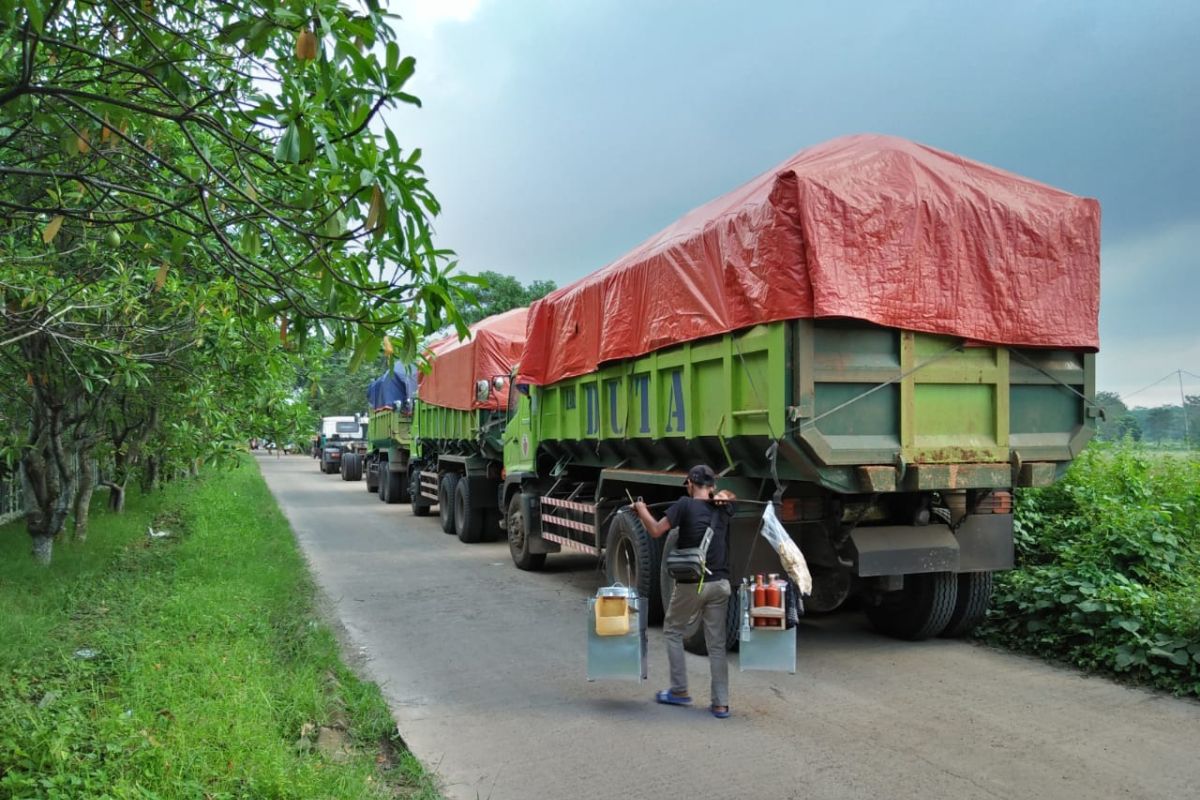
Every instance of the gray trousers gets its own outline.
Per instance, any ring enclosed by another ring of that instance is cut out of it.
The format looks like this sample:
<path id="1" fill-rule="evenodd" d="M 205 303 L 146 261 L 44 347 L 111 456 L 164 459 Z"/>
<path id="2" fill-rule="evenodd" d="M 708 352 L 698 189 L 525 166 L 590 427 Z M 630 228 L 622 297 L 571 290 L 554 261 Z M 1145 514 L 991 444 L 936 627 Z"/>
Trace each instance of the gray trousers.
<path id="1" fill-rule="evenodd" d="M 663 631 L 667 646 L 672 694 L 688 693 L 688 684 L 683 639 L 691 627 L 701 618 L 709 657 L 711 676 L 711 705 L 728 706 L 728 668 L 726 656 L 726 618 L 731 589 L 729 581 L 722 579 L 715 581 L 705 581 L 698 593 L 696 584 L 675 584 L 665 617 Z"/>

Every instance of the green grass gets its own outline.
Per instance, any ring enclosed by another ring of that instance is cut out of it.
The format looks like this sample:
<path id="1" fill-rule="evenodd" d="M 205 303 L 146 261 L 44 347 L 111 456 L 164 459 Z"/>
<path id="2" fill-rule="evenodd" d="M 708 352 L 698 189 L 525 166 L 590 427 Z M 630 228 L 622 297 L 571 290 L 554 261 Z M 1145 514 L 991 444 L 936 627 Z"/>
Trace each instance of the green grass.
<path id="1" fill-rule="evenodd" d="M 255 468 L 245 465 L 231 472 L 215 472 L 147 497 L 133 497 L 124 516 L 94 511 L 91 539 L 84 545 L 58 544 L 50 569 L 35 566 L 28 554 L 29 540 L 18 524 L 0 530 L 0 798 L 438 798 L 433 782 L 401 744 L 377 686 L 359 680 L 340 660 L 336 639 L 315 613 L 313 584 L 287 524 Z M 350 745 L 346 759 L 321 753 L 315 744 L 321 726 L 347 731 Z M 150 541 L 145 534 L 148 523 L 175 532 L 171 539 Z M 95 657 L 78 657 L 86 647 Z"/>

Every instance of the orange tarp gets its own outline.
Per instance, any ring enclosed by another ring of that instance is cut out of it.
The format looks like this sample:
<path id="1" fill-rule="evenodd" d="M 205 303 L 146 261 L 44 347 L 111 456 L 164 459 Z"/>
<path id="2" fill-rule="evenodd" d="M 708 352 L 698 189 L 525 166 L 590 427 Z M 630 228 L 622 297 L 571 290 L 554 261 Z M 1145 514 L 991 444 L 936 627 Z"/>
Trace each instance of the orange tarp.
<path id="1" fill-rule="evenodd" d="M 426 355 L 431 364 L 429 372 L 422 372 L 419 378 L 418 396 L 423 402 L 464 410 L 487 408 L 496 410 L 506 408 L 510 371 L 519 362 L 525 337 L 527 308 L 518 308 L 485 319 L 471 326 L 469 339 L 461 340 L 455 335 L 435 342 L 427 348 Z M 492 390 L 486 402 L 476 402 L 475 385 L 480 380 L 492 381 L 497 375 L 506 378 L 502 390 Z"/>
<path id="2" fill-rule="evenodd" d="M 663 347 L 771 321 L 796 318 L 849 317 L 883 325 L 1002 345 L 1098 349 L 1100 214 L 1098 203 L 959 156 L 894 137 L 858 134 L 811 147 L 749 183 L 693 211 L 612 264 L 533 303 L 529 312 L 526 349 L 521 361 L 522 378 L 541 385 L 593 371 L 604 362 L 641 355 Z"/>

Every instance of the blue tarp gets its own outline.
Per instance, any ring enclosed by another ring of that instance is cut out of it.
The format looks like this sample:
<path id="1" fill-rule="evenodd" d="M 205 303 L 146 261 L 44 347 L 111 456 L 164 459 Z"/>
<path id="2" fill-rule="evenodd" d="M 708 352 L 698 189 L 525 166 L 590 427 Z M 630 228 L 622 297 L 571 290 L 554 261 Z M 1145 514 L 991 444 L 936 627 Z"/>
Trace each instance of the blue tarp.
<path id="1" fill-rule="evenodd" d="M 402 404 L 413 398 L 416 394 L 417 378 L 411 368 L 398 363 L 381 376 L 370 383 L 367 390 L 367 397 L 370 408 L 375 409 L 385 407 L 389 407 L 398 402 Z"/>

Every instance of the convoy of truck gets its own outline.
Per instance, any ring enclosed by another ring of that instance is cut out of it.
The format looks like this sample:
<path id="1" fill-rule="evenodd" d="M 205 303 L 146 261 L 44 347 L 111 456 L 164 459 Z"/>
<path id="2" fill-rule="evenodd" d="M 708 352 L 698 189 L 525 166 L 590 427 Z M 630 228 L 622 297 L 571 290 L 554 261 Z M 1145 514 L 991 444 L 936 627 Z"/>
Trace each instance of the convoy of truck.
<path id="1" fill-rule="evenodd" d="M 850 137 L 811 148 L 734 192 L 697 209 L 623 258 L 525 308 L 482 321 L 464 342 L 449 338 L 432 346 L 415 395 L 373 403 L 365 475 L 385 503 L 408 500 L 419 517 L 438 507 L 442 529 L 468 543 L 505 536 L 516 568 L 534 571 L 563 549 L 603 558 L 607 575 L 649 598 L 651 622 L 660 620 L 672 587 L 662 564 L 674 541 L 652 539 L 629 508 L 633 497 L 664 505 L 681 495 L 683 475 L 693 463 L 709 463 L 739 499 L 739 519 L 731 534 L 732 578 L 778 570 L 778 557 L 757 535 L 754 525 L 768 502 L 808 561 L 815 583 L 806 610 L 828 613 L 855 597 L 877 630 L 903 639 L 965 635 L 984 617 L 995 572 L 1013 565 L 1012 490 L 1052 483 L 1095 430 L 1094 354 L 1097 338 L 1099 225 L 1098 204 L 956 156 L 888 137 Z M 736 592 L 729 613 L 728 644 L 737 646 Z"/>

